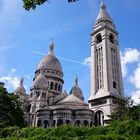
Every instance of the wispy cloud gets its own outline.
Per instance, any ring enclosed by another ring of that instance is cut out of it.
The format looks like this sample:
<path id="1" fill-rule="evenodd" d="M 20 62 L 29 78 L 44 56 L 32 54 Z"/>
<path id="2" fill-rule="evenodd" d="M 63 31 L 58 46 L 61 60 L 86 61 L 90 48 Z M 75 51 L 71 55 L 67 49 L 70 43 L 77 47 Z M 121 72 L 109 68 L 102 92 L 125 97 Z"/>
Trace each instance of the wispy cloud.
<path id="1" fill-rule="evenodd" d="M 43 53 L 35 50 L 30 50 L 29 52 L 40 55 L 45 56 L 46 54 L 47 53 Z"/>
<path id="2" fill-rule="evenodd" d="M 6 51 L 10 49 L 16 48 L 16 46 L 11 44 L 12 45 L 0 45 L 0 52 L 2 52 Z"/>
<path id="3" fill-rule="evenodd" d="M 57 58 L 63 61 L 68 61 L 66 62 L 74 63 L 86 66 L 88 65 L 87 62 L 83 61 L 85 62 L 79 62 L 79 61 L 68 58 L 64 58 L 64 57 L 57 56 Z M 41 55 L 45 56 L 46 54 L 38 51 L 32 50 L 29 52 L 34 53 L 40 55 Z"/>
<path id="4" fill-rule="evenodd" d="M 91 57 L 89 57 L 85 58 L 85 60 L 81 63 L 84 65 L 90 66 L 91 62 Z"/>

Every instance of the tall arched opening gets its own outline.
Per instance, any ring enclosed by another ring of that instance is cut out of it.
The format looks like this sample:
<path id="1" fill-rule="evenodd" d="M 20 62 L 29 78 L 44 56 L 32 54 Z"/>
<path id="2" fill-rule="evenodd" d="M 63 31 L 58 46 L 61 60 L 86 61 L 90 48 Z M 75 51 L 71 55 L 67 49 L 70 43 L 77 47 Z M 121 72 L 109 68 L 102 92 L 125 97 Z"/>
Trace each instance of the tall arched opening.
<path id="1" fill-rule="evenodd" d="M 95 122 L 94 121 L 95 125 L 96 126 L 103 126 L 104 124 L 104 113 L 101 111 L 97 111 L 95 114 L 94 118 Z"/>

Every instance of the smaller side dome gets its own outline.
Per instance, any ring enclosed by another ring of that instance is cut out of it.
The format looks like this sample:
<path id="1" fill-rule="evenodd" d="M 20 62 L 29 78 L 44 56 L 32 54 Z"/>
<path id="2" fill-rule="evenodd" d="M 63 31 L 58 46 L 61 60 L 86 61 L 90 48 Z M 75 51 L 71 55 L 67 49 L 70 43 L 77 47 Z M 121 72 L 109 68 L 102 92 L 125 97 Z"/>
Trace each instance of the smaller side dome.
<path id="1" fill-rule="evenodd" d="M 26 95 L 26 91 L 23 85 L 24 80 L 23 76 L 20 80 L 19 86 L 15 89 L 14 93 L 17 95 Z"/>
<path id="2" fill-rule="evenodd" d="M 82 100 L 84 100 L 83 94 L 81 89 L 78 85 L 78 77 L 76 76 L 75 80 L 75 84 L 70 91 L 69 95 L 70 94 L 71 95 L 72 94 L 81 99 Z"/>
<path id="3" fill-rule="evenodd" d="M 40 73 L 33 82 L 33 88 L 37 88 L 46 89 L 48 88 L 48 82 L 44 75 L 41 73 Z"/>

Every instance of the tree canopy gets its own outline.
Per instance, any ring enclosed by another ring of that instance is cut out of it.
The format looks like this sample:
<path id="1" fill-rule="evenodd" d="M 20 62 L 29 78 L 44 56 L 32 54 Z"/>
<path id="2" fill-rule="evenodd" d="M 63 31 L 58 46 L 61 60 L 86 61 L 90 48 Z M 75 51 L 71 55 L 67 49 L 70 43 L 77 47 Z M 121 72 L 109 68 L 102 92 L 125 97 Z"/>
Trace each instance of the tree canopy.
<path id="1" fill-rule="evenodd" d="M 11 127 L 5 128 L 0 131 L 0 139 L 3 140 L 27 140 L 140 140 L 140 122 L 127 120 L 128 121 L 123 121 L 115 122 L 108 126 L 100 127 L 93 127 L 91 128 L 87 127 L 83 127 L 65 126 L 67 125 L 60 126 L 56 128 L 50 128 L 46 129 L 42 128 L 30 127 L 20 129 L 16 127 Z"/>
<path id="2" fill-rule="evenodd" d="M 119 121 L 123 121 L 128 120 L 139 121 L 140 123 L 140 105 L 135 105 L 133 100 L 129 97 L 125 100 L 127 101 L 123 103 L 121 102 L 119 102 L 119 106 L 116 108 L 115 112 L 113 112 L 111 116 L 112 120 L 113 121 L 117 121 L 115 120 Z"/>
<path id="3" fill-rule="evenodd" d="M 17 96 L 12 93 L 8 93 L 5 88 L 0 88 L 0 128 L 1 128 L 9 126 L 17 126 L 21 127 L 24 126 L 24 116 L 23 112 L 20 107 L 20 103 L 18 99 L 18 96 Z"/>
<path id="4" fill-rule="evenodd" d="M 28 12 L 30 9 L 34 9 L 33 10 L 37 7 L 36 6 L 44 4 L 45 2 L 49 2 L 49 0 L 23 0 L 23 6 Z M 69 3 L 78 1 L 80 0 L 67 0 L 68 3 L 69 1 Z"/>

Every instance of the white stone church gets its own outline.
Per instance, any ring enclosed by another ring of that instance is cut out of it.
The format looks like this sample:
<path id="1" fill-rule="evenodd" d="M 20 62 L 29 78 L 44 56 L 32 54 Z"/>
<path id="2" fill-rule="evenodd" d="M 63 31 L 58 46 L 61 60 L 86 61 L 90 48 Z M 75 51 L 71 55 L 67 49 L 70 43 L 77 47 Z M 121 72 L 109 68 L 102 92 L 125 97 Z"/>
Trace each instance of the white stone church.
<path id="1" fill-rule="evenodd" d="M 118 39 L 118 32 L 117 32 L 113 21 L 106 9 L 106 6 L 104 2 L 102 2 L 100 8 L 94 27 L 91 33 L 91 91 L 88 103 L 84 102 L 84 99 L 82 91 L 78 84 L 78 77 L 75 78 L 75 83 L 68 95 L 65 90 L 63 92 L 63 83 L 64 83 L 62 67 L 58 59 L 55 55 L 54 50 L 54 44 L 53 40 L 50 44 L 50 50 L 48 54 L 40 61 L 36 70 L 32 85 L 30 91 L 30 95 L 27 94 L 23 85 L 23 77 L 21 80 L 19 86 L 14 90 L 15 94 L 19 95 L 22 103 L 22 108 L 25 114 L 25 120 L 27 123 L 29 125 L 47 128 L 50 127 L 56 127 L 62 124 L 72 125 L 79 126 L 86 126 L 90 127 L 94 125 L 105 125 L 109 123 L 111 113 L 121 104 L 125 102 L 121 70 L 120 55 Z"/>

